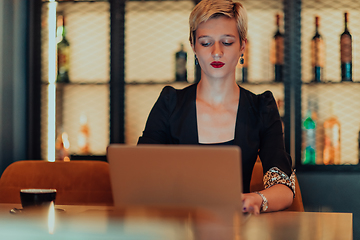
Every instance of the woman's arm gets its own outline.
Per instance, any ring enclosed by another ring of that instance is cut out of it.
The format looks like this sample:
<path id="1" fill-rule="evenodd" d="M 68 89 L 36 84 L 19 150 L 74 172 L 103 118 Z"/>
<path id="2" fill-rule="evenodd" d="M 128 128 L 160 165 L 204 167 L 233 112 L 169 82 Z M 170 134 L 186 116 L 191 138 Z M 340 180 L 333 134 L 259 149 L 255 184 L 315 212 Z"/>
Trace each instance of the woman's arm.
<path id="1" fill-rule="evenodd" d="M 295 176 L 291 166 L 291 159 L 285 150 L 284 143 L 281 120 L 278 111 L 275 100 L 271 92 L 267 91 L 260 95 L 259 96 L 259 110 L 263 126 L 260 133 L 260 139 L 259 156 L 263 165 L 264 177 L 264 184 L 265 190 L 260 191 L 260 194 L 254 193 L 243 194 L 244 212 L 252 212 L 256 214 L 260 213 L 263 200 L 262 195 L 267 201 L 268 207 L 266 211 L 277 211 L 285 209 L 291 205 L 295 194 Z"/>
<path id="2" fill-rule="evenodd" d="M 266 212 L 277 211 L 282 210 L 288 208 L 292 204 L 293 200 L 293 192 L 288 186 L 281 184 L 277 184 L 259 192 L 267 199 L 268 210 L 267 208 Z M 263 201 L 262 197 L 258 194 L 254 192 L 248 193 L 243 194 L 243 212 L 248 212 L 258 214 L 262 211 L 261 209 L 261 205 Z"/>

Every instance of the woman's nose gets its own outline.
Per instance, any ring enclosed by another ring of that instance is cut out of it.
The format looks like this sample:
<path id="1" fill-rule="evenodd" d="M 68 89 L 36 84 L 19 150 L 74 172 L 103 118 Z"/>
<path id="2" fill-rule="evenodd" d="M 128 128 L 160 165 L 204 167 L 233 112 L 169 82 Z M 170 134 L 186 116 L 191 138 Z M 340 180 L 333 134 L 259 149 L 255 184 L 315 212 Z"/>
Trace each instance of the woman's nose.
<path id="1" fill-rule="evenodd" d="M 223 53 L 223 51 L 221 45 L 219 43 L 215 43 L 213 46 L 213 48 L 212 55 L 215 60 L 216 60 L 222 57 Z"/>

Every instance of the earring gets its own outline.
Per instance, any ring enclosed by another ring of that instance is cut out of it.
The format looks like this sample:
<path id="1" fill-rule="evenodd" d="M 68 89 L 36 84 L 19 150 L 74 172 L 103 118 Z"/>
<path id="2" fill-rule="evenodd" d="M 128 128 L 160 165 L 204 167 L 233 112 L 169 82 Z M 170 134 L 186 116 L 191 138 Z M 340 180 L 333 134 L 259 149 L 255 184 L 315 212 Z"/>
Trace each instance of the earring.
<path id="1" fill-rule="evenodd" d="M 243 53 L 240 58 L 240 62 L 239 60 L 240 64 L 244 64 L 244 62 Z"/>
<path id="2" fill-rule="evenodd" d="M 195 65 L 199 65 L 198 59 L 196 55 L 195 56 Z"/>

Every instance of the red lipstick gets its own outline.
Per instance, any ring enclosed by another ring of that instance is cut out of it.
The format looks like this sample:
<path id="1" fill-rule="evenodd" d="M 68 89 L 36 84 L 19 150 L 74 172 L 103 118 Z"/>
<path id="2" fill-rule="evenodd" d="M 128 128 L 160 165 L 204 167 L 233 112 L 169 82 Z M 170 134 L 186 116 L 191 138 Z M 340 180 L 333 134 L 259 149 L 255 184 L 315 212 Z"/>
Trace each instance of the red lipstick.
<path id="1" fill-rule="evenodd" d="M 218 61 L 213 61 L 210 65 L 215 68 L 220 68 L 224 66 L 225 64 L 225 63 Z"/>

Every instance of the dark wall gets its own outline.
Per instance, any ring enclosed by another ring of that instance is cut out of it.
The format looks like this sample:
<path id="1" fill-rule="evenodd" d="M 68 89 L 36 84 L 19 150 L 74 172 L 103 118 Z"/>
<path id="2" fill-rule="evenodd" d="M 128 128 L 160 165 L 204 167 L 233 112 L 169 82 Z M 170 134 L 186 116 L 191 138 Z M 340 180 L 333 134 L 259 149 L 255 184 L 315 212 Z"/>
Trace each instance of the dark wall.
<path id="1" fill-rule="evenodd" d="M 360 239 L 360 173 L 341 172 L 337 173 L 331 172 L 298 172 L 297 175 L 301 190 L 305 211 L 324 212 L 342 212 L 353 213 L 353 223 L 354 239 Z"/>
<path id="2" fill-rule="evenodd" d="M 0 174 L 12 162 L 26 158 L 26 77 L 27 61 L 26 56 L 27 46 L 26 42 L 27 28 L 26 24 L 27 20 L 27 5 L 29 0 L 1 0 L 0 3 L 0 90 Z"/>

